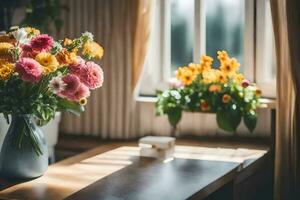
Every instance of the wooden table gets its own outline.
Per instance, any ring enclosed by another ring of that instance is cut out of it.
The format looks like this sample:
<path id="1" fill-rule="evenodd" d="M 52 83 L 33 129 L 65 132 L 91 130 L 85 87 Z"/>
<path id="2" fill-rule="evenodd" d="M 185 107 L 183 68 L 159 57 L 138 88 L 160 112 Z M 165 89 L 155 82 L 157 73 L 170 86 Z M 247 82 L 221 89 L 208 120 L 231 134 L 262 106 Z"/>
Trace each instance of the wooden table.
<path id="1" fill-rule="evenodd" d="M 231 184 L 239 171 L 243 169 L 243 163 L 251 163 L 251 160 L 255 160 L 263 156 L 267 152 L 260 150 L 211 148 L 184 146 L 176 146 L 175 153 L 175 160 L 168 162 L 159 162 L 154 159 L 139 158 L 139 148 L 135 146 L 122 146 L 119 144 L 114 146 L 110 145 L 105 145 L 90 151 L 50 166 L 45 175 L 37 179 L 28 182 L 20 183 L 9 183 L 4 180 L 0 181 L 0 199 L 28 199 L 32 200 L 37 199 L 47 200 L 66 199 L 111 199 L 137 199 L 141 200 L 154 199 L 170 199 L 174 200 L 189 199 L 202 199 L 209 196 L 222 188 L 228 188 L 228 192 L 223 193 L 233 197 Z"/>

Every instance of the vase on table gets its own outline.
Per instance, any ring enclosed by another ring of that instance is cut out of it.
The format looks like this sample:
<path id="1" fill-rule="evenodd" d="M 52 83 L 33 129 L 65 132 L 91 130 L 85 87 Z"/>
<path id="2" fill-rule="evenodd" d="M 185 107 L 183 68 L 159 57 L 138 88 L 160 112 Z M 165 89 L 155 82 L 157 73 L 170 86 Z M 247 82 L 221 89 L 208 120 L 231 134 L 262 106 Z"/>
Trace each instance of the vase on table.
<path id="1" fill-rule="evenodd" d="M 0 158 L 0 172 L 1 176 L 5 178 L 16 179 L 29 179 L 38 177 L 44 174 L 48 167 L 48 151 L 46 141 L 42 132 L 31 115 L 12 115 L 12 120 L 10 126 L 6 135 L 1 149 Z"/>

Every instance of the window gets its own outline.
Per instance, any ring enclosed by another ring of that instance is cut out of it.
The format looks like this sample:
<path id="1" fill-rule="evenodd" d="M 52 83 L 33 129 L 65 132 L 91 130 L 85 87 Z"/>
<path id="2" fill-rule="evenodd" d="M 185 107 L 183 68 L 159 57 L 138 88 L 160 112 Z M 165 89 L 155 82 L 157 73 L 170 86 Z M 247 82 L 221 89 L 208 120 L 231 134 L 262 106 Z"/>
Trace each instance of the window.
<path id="1" fill-rule="evenodd" d="M 167 88 L 167 81 L 174 76 L 174 72 L 177 67 L 193 62 L 199 63 L 199 59 L 202 54 L 206 54 L 212 56 L 216 60 L 216 51 L 221 49 L 229 52 L 230 56 L 237 58 L 241 64 L 240 72 L 241 70 L 249 80 L 255 81 L 262 90 L 264 95 L 270 97 L 275 97 L 275 85 L 276 67 L 275 62 L 273 30 L 270 7 L 270 0 L 164 0 L 156 1 L 156 3 L 153 15 L 151 40 L 149 52 L 147 56 L 144 70 L 140 84 L 140 95 L 154 95 L 156 89 L 163 89 Z M 215 66 L 218 66 L 218 62 L 215 62 Z"/>

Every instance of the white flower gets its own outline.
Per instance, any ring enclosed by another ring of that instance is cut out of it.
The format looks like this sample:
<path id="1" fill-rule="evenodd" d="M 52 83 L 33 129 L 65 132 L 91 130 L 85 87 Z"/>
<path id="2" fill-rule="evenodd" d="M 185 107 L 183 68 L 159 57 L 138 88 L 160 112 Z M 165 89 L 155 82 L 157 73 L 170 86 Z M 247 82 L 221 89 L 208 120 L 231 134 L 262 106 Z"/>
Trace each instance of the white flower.
<path id="1" fill-rule="evenodd" d="M 62 79 L 62 77 L 60 73 L 59 75 L 51 79 L 49 83 L 49 86 L 48 86 L 51 91 L 55 94 L 56 94 L 64 90 L 66 86 L 66 84 Z"/>
<path id="2" fill-rule="evenodd" d="M 19 29 L 18 29 L 12 33 L 12 34 L 17 41 L 21 44 L 26 44 L 30 41 L 29 40 L 27 37 L 27 33 L 25 29 L 23 28 Z"/>
<path id="3" fill-rule="evenodd" d="M 82 35 L 85 39 L 86 37 L 88 41 L 93 41 L 94 36 L 93 35 L 93 34 L 87 31 L 83 33 L 82 34 Z"/>

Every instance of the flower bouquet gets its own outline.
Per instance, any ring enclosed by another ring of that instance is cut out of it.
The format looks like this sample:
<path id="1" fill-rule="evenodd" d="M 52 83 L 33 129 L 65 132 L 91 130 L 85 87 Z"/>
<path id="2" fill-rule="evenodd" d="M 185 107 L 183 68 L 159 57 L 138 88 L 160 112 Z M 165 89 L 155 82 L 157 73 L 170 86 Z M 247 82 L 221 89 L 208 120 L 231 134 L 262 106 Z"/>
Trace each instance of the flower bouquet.
<path id="1" fill-rule="evenodd" d="M 55 113 L 61 111 L 68 111 L 77 115 L 84 111 L 84 106 L 87 102 L 91 90 L 101 87 L 103 83 L 103 72 L 100 66 L 90 59 L 100 59 L 103 55 L 103 48 L 97 43 L 93 41 L 93 35 L 88 32 L 82 33 L 80 37 L 72 40 L 67 38 L 63 40 L 56 41 L 50 36 L 46 34 L 41 34 L 39 30 L 30 27 L 22 28 L 17 27 L 0 36 L 0 111 L 5 117 L 10 124 L 9 115 L 12 116 L 12 121 L 3 145 L 0 157 L 1 171 L 5 171 L 4 166 L 14 168 L 13 166 L 3 162 L 4 157 L 8 155 L 12 156 L 12 151 L 17 151 L 16 156 L 25 154 L 24 152 L 34 152 L 37 157 L 48 156 L 44 143 L 43 138 L 39 133 L 40 131 L 36 125 L 44 125 L 55 116 Z"/>
<path id="2" fill-rule="evenodd" d="M 253 131 L 256 125 L 257 119 L 256 109 L 259 104 L 259 99 L 261 95 L 261 91 L 256 87 L 254 83 L 250 83 L 242 74 L 238 72 L 240 65 L 235 58 L 230 58 L 226 51 L 218 51 L 217 53 L 220 64 L 219 68 L 212 68 L 213 58 L 204 55 L 201 57 L 200 64 L 191 63 L 187 66 L 179 67 L 176 73 L 176 77 L 170 81 L 170 88 L 164 91 L 157 91 L 156 114 L 159 115 L 167 114 L 170 123 L 175 129 L 182 116 L 182 111 L 193 112 L 216 113 L 216 120 L 219 127 L 225 131 L 234 132 L 237 128 L 243 118 L 244 123 L 251 133 Z"/>

